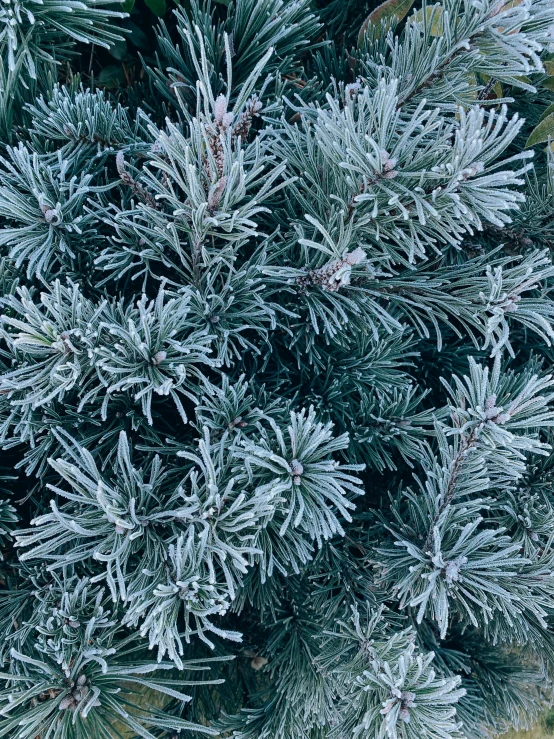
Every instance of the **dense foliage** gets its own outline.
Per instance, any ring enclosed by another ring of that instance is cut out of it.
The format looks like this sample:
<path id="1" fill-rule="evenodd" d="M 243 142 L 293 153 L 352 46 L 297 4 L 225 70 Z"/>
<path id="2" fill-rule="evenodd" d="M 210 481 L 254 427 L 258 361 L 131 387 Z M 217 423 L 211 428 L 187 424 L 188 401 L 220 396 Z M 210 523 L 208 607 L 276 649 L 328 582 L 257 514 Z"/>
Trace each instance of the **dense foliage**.
<path id="1" fill-rule="evenodd" d="M 389 0 L 379 8 L 362 0 L 194 0 L 167 9 L 163 0 L 116 5 L 97 0 L 3 0 L 0 9 L 0 425 L 2 489 L 0 504 L 0 739 L 171 739 L 209 735 L 247 739 L 478 739 L 529 723 L 549 698 L 554 666 L 554 263 L 554 3 L 550 0 L 444 0 L 440 3 Z"/>

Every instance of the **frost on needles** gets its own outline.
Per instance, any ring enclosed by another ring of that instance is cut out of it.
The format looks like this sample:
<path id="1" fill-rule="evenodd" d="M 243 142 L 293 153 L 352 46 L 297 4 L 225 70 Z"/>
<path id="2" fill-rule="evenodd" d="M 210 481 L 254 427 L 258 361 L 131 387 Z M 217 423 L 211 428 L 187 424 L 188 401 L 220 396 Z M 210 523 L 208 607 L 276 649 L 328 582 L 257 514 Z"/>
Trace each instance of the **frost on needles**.
<path id="1" fill-rule="evenodd" d="M 207 736 L 238 739 L 479 739 L 531 724 L 551 695 L 554 666 L 554 300 L 554 150 L 554 5 L 552 0 L 445 0 L 434 5 L 390 0 L 379 8 L 359 0 L 190 0 L 156 21 L 143 2 L 5 0 L 0 6 L 0 474 L 0 739 L 171 739 Z M 119 88 L 107 82 L 102 66 L 124 58 Z"/>

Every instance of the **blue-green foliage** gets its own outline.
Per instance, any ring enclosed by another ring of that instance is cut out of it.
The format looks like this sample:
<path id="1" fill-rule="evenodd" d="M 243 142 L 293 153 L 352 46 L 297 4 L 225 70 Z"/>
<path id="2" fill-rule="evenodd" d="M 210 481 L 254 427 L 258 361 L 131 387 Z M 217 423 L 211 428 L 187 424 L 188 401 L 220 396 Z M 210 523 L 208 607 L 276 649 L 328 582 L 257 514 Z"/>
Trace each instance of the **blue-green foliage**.
<path id="1" fill-rule="evenodd" d="M 153 32 L 146 6 L 100 2 L 5 1 L 0 9 L 0 434 L 2 449 L 0 522 L 0 739 L 175 739 L 181 735 L 265 739 L 479 739 L 531 722 L 545 702 L 554 668 L 554 443 L 553 153 L 524 148 L 529 133 L 553 101 L 554 6 L 550 0 L 417 3 L 402 20 L 391 1 L 359 28 L 374 6 L 361 0 L 191 0 L 168 12 Z M 108 51 L 120 62 L 120 90 L 109 89 Z M 140 59 L 129 51 L 133 43 L 149 51 Z"/>

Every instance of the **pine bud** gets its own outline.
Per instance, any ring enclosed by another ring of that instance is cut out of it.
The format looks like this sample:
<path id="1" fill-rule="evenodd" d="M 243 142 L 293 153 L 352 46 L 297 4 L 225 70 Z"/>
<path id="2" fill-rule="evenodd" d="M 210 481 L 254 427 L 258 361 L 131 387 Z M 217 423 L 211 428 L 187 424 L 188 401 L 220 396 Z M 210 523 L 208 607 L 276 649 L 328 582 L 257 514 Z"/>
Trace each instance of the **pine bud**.
<path id="1" fill-rule="evenodd" d="M 230 112 L 224 115 L 221 122 L 221 127 L 226 130 L 228 128 L 232 125 L 234 118 L 233 114 Z"/>
<path id="2" fill-rule="evenodd" d="M 301 485 L 301 475 L 303 474 L 304 470 L 303 466 L 299 460 L 293 459 L 290 465 L 290 473 L 293 478 L 294 485 Z"/>
<path id="3" fill-rule="evenodd" d="M 214 109 L 214 119 L 216 123 L 221 125 L 225 116 L 227 112 L 227 100 L 224 95 L 220 94 L 215 100 Z"/>
<path id="4" fill-rule="evenodd" d="M 116 167 L 119 175 L 123 179 L 128 175 L 125 170 L 125 160 L 124 155 L 122 151 L 118 151 L 116 158 Z"/>
<path id="5" fill-rule="evenodd" d="M 460 558 L 446 562 L 444 569 L 444 574 L 447 584 L 450 585 L 461 580 L 460 573 L 463 565 L 467 563 L 467 557 L 460 557 Z"/>
<path id="6" fill-rule="evenodd" d="M 382 149 L 381 152 L 381 165 L 382 169 L 381 176 L 385 179 L 392 179 L 396 177 L 397 173 L 394 168 L 397 162 L 397 158 L 391 156 L 386 150 Z"/>
<path id="7" fill-rule="evenodd" d="M 252 670 L 253 668 L 256 672 L 262 669 L 267 663 L 268 665 L 268 659 L 264 657 L 260 656 L 257 656 L 252 659 L 251 664 Z"/>
<path id="8" fill-rule="evenodd" d="M 399 718 L 405 723 L 409 723 L 410 721 L 410 711 L 406 708 L 401 708 L 399 712 Z"/>
<path id="9" fill-rule="evenodd" d="M 360 246 L 352 252 L 347 252 L 344 258 L 347 263 L 352 266 L 353 265 L 359 264 L 365 259 L 366 255 L 364 250 Z"/>
<path id="10" fill-rule="evenodd" d="M 47 209 L 44 213 L 44 218 L 47 223 L 51 225 L 59 225 L 61 222 L 61 217 L 56 209 Z"/>
<path id="11" fill-rule="evenodd" d="M 211 212 L 215 211 L 219 205 L 224 191 L 226 186 L 226 177 L 224 176 L 219 178 L 217 182 L 212 186 L 208 195 L 208 206 Z"/>
<path id="12" fill-rule="evenodd" d="M 352 99 L 361 91 L 362 87 L 359 81 L 345 85 L 345 98 L 347 102 Z"/>
<path id="13" fill-rule="evenodd" d="M 160 365 L 167 357 L 167 352 L 163 350 L 159 350 L 161 351 L 156 352 L 152 359 L 152 363 L 156 366 Z"/>

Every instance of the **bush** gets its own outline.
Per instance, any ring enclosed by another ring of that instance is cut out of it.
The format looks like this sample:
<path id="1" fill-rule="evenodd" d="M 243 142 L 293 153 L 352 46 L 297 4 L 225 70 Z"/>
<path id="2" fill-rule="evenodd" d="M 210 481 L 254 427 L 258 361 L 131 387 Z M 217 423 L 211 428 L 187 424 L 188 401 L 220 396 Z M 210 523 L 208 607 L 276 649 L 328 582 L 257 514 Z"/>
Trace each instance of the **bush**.
<path id="1" fill-rule="evenodd" d="M 9 0 L 0 11 L 2 151 L 0 161 L 1 276 L 0 429 L 2 456 L 0 635 L 0 737 L 24 739 L 215 736 L 243 739 L 470 739 L 528 725 L 543 709 L 554 664 L 553 359 L 554 125 L 554 7 L 550 0 L 444 0 L 434 5 L 391 0 L 376 8 L 356 0 L 192 0 L 169 10 L 163 0 L 122 3 Z"/>

